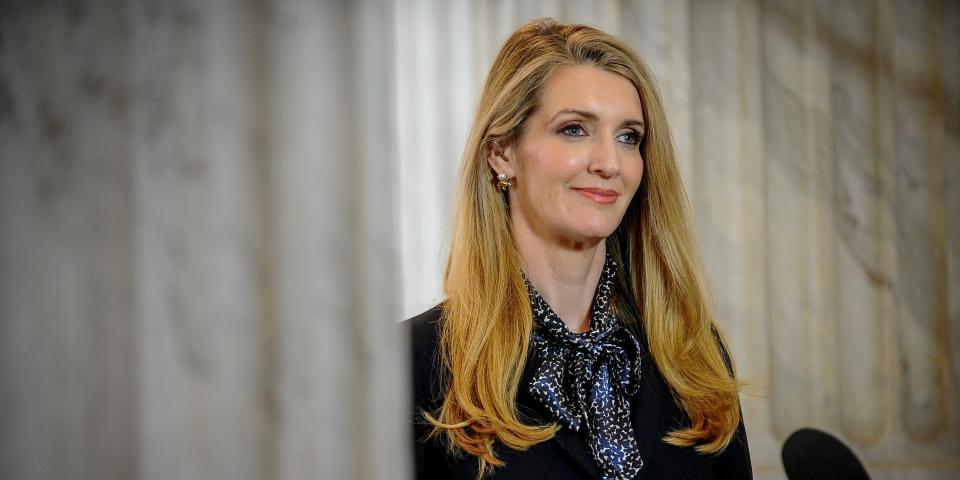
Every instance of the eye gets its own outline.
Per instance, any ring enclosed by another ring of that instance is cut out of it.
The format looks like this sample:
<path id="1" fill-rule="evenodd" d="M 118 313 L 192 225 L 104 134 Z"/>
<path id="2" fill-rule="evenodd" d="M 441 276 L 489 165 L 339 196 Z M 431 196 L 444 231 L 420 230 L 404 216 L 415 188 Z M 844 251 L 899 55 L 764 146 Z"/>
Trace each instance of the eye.
<path id="1" fill-rule="evenodd" d="M 585 136 L 586 132 L 581 124 L 571 124 L 561 128 L 559 131 L 561 134 L 569 136 Z"/>
<path id="2" fill-rule="evenodd" d="M 634 130 L 629 130 L 618 135 L 617 140 L 621 142 L 626 144 L 635 145 L 639 144 L 642 139 L 642 136 Z"/>

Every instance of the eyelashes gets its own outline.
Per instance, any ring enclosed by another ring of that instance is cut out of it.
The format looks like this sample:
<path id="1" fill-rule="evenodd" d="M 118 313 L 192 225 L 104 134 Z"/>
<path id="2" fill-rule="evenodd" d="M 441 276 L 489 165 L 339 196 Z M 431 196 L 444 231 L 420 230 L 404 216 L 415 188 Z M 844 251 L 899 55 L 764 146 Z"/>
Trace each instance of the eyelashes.
<path id="1" fill-rule="evenodd" d="M 633 129 L 628 130 L 620 133 L 616 137 L 619 142 L 630 145 L 638 145 L 643 141 L 644 137 L 641 133 Z M 588 135 L 584 126 L 580 123 L 572 123 L 562 126 L 558 131 L 558 133 L 565 136 L 574 137 L 580 137 Z"/>

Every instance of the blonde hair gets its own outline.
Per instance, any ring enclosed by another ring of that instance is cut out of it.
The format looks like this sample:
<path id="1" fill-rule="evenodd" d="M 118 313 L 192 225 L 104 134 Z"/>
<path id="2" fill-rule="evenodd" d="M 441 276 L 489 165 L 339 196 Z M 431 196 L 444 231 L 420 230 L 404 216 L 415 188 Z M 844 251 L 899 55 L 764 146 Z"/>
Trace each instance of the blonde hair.
<path id="1" fill-rule="evenodd" d="M 650 71 L 630 48 L 616 38 L 588 26 L 559 23 L 548 18 L 526 24 L 514 32 L 500 50 L 486 80 L 461 167 L 451 249 L 445 271 L 440 353 L 444 375 L 445 397 L 438 411 L 422 413 L 433 426 L 432 436 L 442 436 L 451 452 L 477 456 L 481 477 L 493 467 L 503 465 L 493 448 L 495 442 L 519 451 L 551 438 L 559 427 L 526 425 L 518 418 L 515 401 L 534 323 L 509 222 L 508 206 L 503 193 L 496 187 L 487 160 L 490 144 L 507 145 L 517 140 L 525 121 L 536 111 L 540 91 L 551 74 L 561 67 L 587 64 L 628 78 L 637 88 L 646 120 L 646 135 L 641 146 L 646 174 L 617 231 L 607 239 L 607 247 L 622 268 L 614 304 L 618 315 L 634 332 L 643 327 L 654 362 L 690 420 L 690 426 L 668 433 L 662 441 L 680 447 L 694 446 L 702 455 L 721 452 L 732 439 L 741 418 L 733 363 L 725 356 L 723 336 L 715 325 L 691 227 L 687 203 L 665 114 Z"/>

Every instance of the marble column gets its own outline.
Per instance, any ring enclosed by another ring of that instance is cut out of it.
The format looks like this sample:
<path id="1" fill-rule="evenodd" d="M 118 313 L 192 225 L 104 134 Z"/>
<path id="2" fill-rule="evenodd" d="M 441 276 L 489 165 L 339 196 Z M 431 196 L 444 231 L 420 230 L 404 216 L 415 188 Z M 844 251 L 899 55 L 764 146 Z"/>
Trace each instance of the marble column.
<path id="1" fill-rule="evenodd" d="M 132 93 L 128 65 L 132 36 L 123 8 L 108 3 L 64 9 L 47 2 L 30 5 L 4 3 L 0 15 L 0 296 L 0 446 L 0 477 L 9 479 L 100 478 L 134 478 L 138 469 L 138 380 L 139 363 L 136 288 L 136 241 L 135 167 L 130 161 L 133 145 L 129 108 Z"/>
<path id="2" fill-rule="evenodd" d="M 4 3 L 0 10 L 0 207 L 5 225 L 0 236 L 0 370 L 0 477 L 13 479 L 208 478 L 404 478 L 411 468 L 408 456 L 406 349 L 396 323 L 400 316 L 395 211 L 395 144 L 392 83 L 392 4 L 373 0 L 357 2 L 190 2 Z"/>
<path id="3" fill-rule="evenodd" d="M 292 0 L 274 3 L 268 10 L 265 55 L 269 173 L 270 227 L 276 374 L 273 381 L 277 409 L 275 478 L 391 478 L 408 472 L 407 398 L 406 349 L 398 336 L 399 306 L 397 299 L 395 179 L 392 98 L 391 8 L 388 3 L 374 1 L 322 3 Z"/>
<path id="4" fill-rule="evenodd" d="M 272 470 L 272 438 L 276 416 L 270 385 L 273 370 L 269 279 L 265 277 L 267 212 L 263 210 L 265 187 L 262 180 L 267 160 L 263 157 L 260 91 L 263 83 L 259 15 L 252 2 L 229 8 L 225 3 L 163 2 L 130 2 L 132 95 L 130 108 L 133 138 L 132 164 L 136 173 L 133 203 L 136 207 L 139 382 L 139 443 L 140 472 L 143 478 L 265 478 Z"/>

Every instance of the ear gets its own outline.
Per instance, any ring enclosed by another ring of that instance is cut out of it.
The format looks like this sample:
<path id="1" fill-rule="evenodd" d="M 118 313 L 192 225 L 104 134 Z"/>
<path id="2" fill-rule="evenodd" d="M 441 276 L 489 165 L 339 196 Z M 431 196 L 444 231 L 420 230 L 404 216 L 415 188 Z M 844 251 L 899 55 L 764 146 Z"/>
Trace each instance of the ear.
<path id="1" fill-rule="evenodd" d="M 501 173 L 505 173 L 509 178 L 515 178 L 517 174 L 517 167 L 516 162 L 515 149 L 512 144 L 504 147 L 495 142 L 491 142 L 487 150 L 487 161 L 489 165 L 494 172 L 494 175 Z"/>

